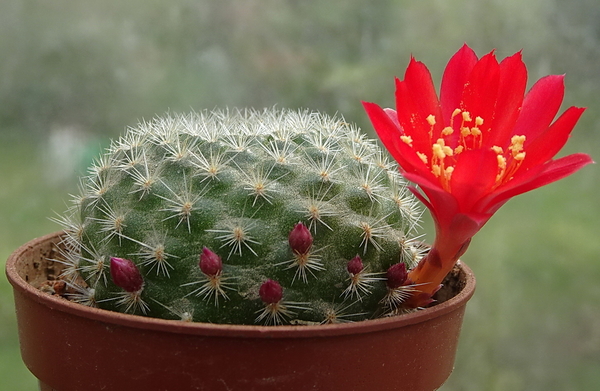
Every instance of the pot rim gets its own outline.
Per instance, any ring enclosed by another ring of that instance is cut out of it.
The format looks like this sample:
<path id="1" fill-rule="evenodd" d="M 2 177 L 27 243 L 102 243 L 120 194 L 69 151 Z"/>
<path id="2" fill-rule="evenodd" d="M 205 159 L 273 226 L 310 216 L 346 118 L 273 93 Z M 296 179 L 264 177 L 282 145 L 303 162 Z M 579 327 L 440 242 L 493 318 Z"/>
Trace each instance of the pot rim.
<path id="1" fill-rule="evenodd" d="M 348 323 L 324 325 L 286 325 L 276 326 L 216 324 L 196 322 L 189 323 L 176 320 L 170 320 L 127 314 L 86 306 L 55 296 L 44 293 L 26 282 L 17 272 L 17 261 L 26 253 L 41 243 L 50 241 L 57 243 L 63 232 L 59 231 L 32 240 L 19 247 L 9 257 L 6 263 L 6 274 L 15 291 L 34 301 L 50 308 L 73 316 L 82 317 L 119 326 L 148 330 L 189 335 L 243 338 L 260 338 L 264 339 L 281 338 L 308 338 L 370 333 L 407 326 L 445 315 L 465 305 L 475 292 L 475 278 L 471 269 L 461 261 L 457 263 L 465 274 L 465 285 L 459 293 L 447 301 L 431 307 L 404 315 Z"/>

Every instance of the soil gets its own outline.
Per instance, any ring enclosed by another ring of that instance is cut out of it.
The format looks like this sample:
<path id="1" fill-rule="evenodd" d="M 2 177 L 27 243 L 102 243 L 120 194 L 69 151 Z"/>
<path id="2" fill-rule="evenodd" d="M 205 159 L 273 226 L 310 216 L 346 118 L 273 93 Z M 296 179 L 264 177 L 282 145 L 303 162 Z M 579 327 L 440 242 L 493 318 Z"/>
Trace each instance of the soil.
<path id="1" fill-rule="evenodd" d="M 466 283 L 466 279 L 462 278 L 464 273 L 459 266 L 461 261 L 459 261 L 445 278 L 442 283 L 443 285 L 441 289 L 433 297 L 436 301 L 433 305 L 437 304 L 442 303 L 455 296 L 464 288 Z"/>

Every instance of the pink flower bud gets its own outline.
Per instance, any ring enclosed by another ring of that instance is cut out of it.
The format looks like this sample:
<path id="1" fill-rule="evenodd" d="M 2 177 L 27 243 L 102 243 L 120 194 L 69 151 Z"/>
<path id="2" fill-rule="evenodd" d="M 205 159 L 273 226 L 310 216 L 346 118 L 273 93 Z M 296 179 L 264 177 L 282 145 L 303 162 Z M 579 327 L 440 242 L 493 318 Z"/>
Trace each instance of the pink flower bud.
<path id="1" fill-rule="evenodd" d="M 308 253 L 311 247 L 313 242 L 313 238 L 310 232 L 306 226 L 300 221 L 289 234 L 289 244 L 294 253 L 303 255 Z"/>
<path id="2" fill-rule="evenodd" d="M 208 276 L 215 276 L 221 273 L 223 264 L 222 263 L 221 257 L 206 247 L 204 247 L 200 256 L 199 266 L 202 272 Z"/>
<path id="3" fill-rule="evenodd" d="M 388 269 L 386 274 L 387 280 L 387 286 L 392 289 L 397 288 L 401 286 L 409 284 L 408 278 L 408 274 L 405 263 L 398 263 L 393 265 Z"/>
<path id="4" fill-rule="evenodd" d="M 261 286 L 259 290 L 259 294 L 262 301 L 266 304 L 273 304 L 277 303 L 281 301 L 283 296 L 283 289 L 279 283 L 275 280 L 267 279 Z"/>
<path id="5" fill-rule="evenodd" d="M 347 267 L 347 271 L 352 275 L 356 275 L 363 271 L 364 267 L 361 257 L 357 255 L 348 262 Z"/>
<path id="6" fill-rule="evenodd" d="M 144 284 L 143 279 L 136 265 L 130 260 L 114 257 L 110 257 L 110 272 L 113 282 L 118 286 L 128 292 L 136 292 L 141 290 Z"/>

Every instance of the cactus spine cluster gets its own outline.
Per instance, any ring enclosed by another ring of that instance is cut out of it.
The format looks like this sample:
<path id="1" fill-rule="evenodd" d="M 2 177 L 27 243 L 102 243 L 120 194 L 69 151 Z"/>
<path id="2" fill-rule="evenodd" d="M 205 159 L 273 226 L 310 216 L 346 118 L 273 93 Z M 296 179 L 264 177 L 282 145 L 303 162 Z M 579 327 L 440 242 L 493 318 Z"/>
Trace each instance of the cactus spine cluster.
<path id="1" fill-rule="evenodd" d="M 421 213 L 394 164 L 390 163 L 376 144 L 341 119 L 314 112 L 269 109 L 262 111 L 217 111 L 159 117 L 130 129 L 92 165 L 71 208 L 59 220 L 65 228 L 61 263 L 66 264 L 62 276 L 71 288 L 71 298 L 85 304 L 118 311 L 169 319 L 230 324 L 306 324 L 356 321 L 395 313 L 411 284 L 398 284 L 398 270 L 410 268 L 420 259 L 422 248 L 412 235 Z"/>

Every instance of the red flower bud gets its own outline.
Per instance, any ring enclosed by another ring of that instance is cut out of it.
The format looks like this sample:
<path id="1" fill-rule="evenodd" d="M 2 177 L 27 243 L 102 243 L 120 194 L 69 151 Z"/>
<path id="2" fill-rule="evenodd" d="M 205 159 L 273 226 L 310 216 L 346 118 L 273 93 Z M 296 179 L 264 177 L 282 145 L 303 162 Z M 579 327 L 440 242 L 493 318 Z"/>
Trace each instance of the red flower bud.
<path id="1" fill-rule="evenodd" d="M 266 304 L 273 304 L 277 303 L 281 301 L 283 296 L 283 289 L 279 283 L 275 280 L 267 279 L 261 286 L 259 290 L 259 294 L 262 301 Z"/>
<path id="2" fill-rule="evenodd" d="M 387 280 L 387 286 L 392 289 L 397 288 L 401 286 L 409 284 L 408 278 L 408 274 L 405 263 L 398 263 L 393 265 L 388 269 L 386 274 Z"/>
<path id="3" fill-rule="evenodd" d="M 289 234 L 289 244 L 291 248 L 295 253 L 303 255 L 308 253 L 311 247 L 313 242 L 313 238 L 310 232 L 306 226 L 300 221 Z"/>
<path id="4" fill-rule="evenodd" d="M 356 275 L 360 273 L 364 268 L 364 266 L 361 258 L 358 254 L 348 262 L 347 267 L 347 271 L 352 275 Z"/>
<path id="5" fill-rule="evenodd" d="M 142 289 L 144 282 L 142 277 L 136 265 L 130 260 L 114 257 L 110 257 L 110 272 L 113 282 L 118 286 L 128 292 L 136 292 Z"/>
<path id="6" fill-rule="evenodd" d="M 202 272 L 208 276 L 215 276 L 221 273 L 223 264 L 222 263 L 221 257 L 206 247 L 204 247 L 200 256 L 199 266 Z"/>

